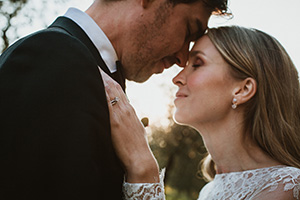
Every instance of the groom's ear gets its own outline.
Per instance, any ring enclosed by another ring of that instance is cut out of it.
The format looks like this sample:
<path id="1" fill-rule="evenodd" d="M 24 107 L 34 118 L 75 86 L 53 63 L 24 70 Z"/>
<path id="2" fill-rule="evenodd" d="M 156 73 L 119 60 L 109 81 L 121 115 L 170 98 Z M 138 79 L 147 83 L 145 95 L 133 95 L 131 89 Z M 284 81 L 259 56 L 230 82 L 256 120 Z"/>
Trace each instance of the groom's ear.
<path id="1" fill-rule="evenodd" d="M 238 104 L 243 104 L 249 101 L 255 94 L 257 90 L 257 85 L 256 81 L 252 78 L 248 77 L 239 83 L 237 87 L 235 88 L 233 96 L 238 100 Z"/>

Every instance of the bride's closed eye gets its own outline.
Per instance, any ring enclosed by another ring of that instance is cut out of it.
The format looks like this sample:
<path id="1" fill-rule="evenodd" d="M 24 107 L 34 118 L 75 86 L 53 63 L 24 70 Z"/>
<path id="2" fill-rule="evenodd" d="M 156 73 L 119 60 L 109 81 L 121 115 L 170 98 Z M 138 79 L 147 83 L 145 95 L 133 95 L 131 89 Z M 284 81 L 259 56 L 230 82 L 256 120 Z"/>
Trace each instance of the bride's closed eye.
<path id="1" fill-rule="evenodd" d="M 201 58 L 197 56 L 193 58 L 192 62 L 192 66 L 193 68 L 197 68 L 203 66 L 204 64 L 203 58 L 202 60 Z"/>

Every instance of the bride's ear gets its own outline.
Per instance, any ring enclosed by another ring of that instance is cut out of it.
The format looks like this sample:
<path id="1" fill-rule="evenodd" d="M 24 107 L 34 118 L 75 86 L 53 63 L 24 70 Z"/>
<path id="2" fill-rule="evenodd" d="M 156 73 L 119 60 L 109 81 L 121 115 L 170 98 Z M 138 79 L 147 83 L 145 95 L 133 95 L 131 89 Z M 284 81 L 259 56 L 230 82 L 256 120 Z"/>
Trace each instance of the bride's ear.
<path id="1" fill-rule="evenodd" d="M 237 87 L 234 89 L 233 94 L 234 98 L 236 99 L 238 104 L 243 104 L 250 100 L 255 94 L 257 90 L 257 85 L 256 81 L 252 78 L 248 77 L 239 83 Z"/>

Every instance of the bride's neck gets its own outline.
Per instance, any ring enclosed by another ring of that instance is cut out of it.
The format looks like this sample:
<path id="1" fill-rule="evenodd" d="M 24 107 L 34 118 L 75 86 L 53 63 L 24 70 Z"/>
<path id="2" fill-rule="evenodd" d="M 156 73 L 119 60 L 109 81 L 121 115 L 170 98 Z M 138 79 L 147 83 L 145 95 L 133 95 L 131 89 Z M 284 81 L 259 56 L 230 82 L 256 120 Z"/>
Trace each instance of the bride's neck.
<path id="1" fill-rule="evenodd" d="M 216 170 L 218 174 L 223 173 L 234 172 L 273 166 L 276 165 L 281 164 L 273 159 L 259 147 L 255 143 L 250 137 L 245 136 L 250 133 L 244 133 L 242 127 L 234 126 L 223 127 L 218 129 L 214 126 L 210 127 L 212 128 L 206 127 L 198 131 L 200 131 L 207 149 L 215 163 L 217 168 Z"/>

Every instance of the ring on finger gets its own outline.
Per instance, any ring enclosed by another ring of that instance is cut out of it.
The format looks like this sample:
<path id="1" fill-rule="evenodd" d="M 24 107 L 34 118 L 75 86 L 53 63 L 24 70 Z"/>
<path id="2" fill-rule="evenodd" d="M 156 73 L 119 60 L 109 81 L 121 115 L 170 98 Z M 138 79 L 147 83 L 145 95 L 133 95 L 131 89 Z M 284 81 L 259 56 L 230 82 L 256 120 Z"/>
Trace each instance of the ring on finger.
<path id="1" fill-rule="evenodd" d="M 110 103 L 112 106 L 116 104 L 120 99 L 117 97 L 114 98 L 114 99 L 110 101 Z"/>

